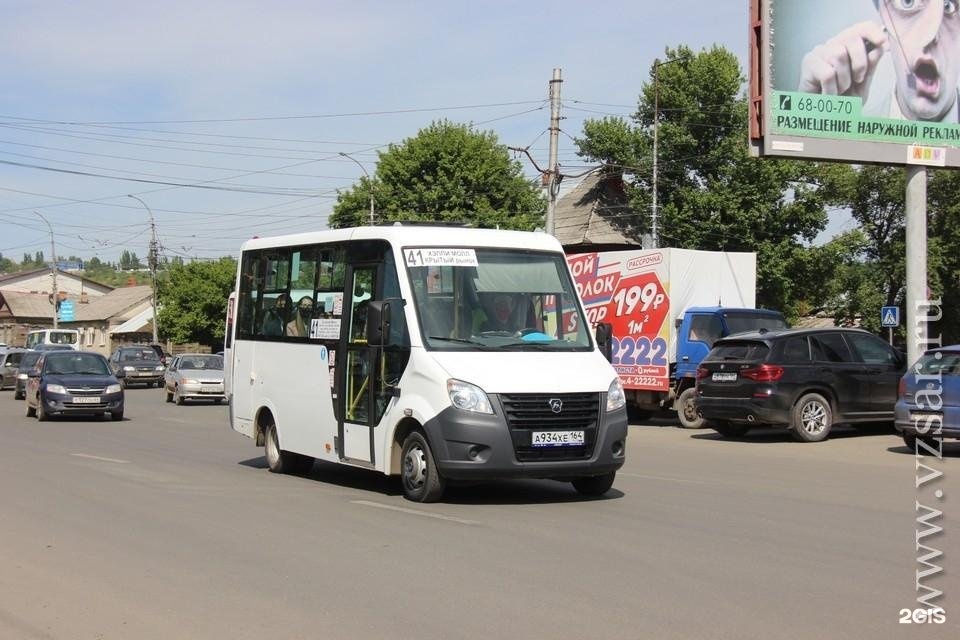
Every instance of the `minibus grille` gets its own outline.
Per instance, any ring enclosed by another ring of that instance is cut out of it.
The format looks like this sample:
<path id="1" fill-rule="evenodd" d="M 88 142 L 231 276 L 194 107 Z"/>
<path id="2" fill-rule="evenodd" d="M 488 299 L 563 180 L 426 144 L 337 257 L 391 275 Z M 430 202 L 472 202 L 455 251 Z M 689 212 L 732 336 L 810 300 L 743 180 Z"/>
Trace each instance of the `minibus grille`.
<path id="1" fill-rule="evenodd" d="M 572 460 L 588 458 L 592 455 L 596 440 L 600 406 L 600 393 L 577 393 L 573 394 L 502 394 L 500 397 L 518 461 L 525 462 Z M 584 430 L 584 446 L 531 447 L 531 434 L 535 431 L 562 431 L 567 430 Z M 554 411 L 558 400 L 560 407 L 559 413 Z"/>

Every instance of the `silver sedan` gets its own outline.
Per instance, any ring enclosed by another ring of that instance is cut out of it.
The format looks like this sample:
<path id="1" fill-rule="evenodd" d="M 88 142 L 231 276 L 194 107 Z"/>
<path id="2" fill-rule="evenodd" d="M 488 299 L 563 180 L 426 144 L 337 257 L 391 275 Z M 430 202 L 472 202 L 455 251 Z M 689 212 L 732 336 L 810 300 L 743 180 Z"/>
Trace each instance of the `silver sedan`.
<path id="1" fill-rule="evenodd" d="M 166 401 L 182 405 L 187 400 L 203 399 L 221 403 L 224 398 L 224 381 L 223 360 L 221 356 L 206 354 L 181 354 L 176 356 L 168 367 L 164 377 Z"/>

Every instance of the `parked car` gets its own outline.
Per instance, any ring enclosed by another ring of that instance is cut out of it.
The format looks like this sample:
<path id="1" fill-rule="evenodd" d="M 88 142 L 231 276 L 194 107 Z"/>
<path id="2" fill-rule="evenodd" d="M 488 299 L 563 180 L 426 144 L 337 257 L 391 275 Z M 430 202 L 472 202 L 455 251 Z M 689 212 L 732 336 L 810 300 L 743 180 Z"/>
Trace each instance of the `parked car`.
<path id="1" fill-rule="evenodd" d="M 917 439 L 926 439 L 929 445 L 934 436 L 945 438 L 960 439 L 960 344 L 926 351 L 900 380 L 895 411 L 895 427 L 909 448 L 915 449 Z"/>
<path id="2" fill-rule="evenodd" d="M 26 384 L 28 377 L 27 372 L 34 367 L 43 352 L 35 350 L 26 350 L 24 353 L 18 366 L 13 398 L 17 400 L 25 399 Z"/>
<path id="3" fill-rule="evenodd" d="M 26 402 L 26 416 L 34 416 L 42 422 L 52 416 L 73 414 L 108 415 L 115 421 L 122 420 L 124 413 L 124 393 L 119 380 L 112 373 L 105 357 L 97 353 L 71 350 L 67 351 L 52 351 L 41 354 L 34 367 L 27 372 Z"/>
<path id="4" fill-rule="evenodd" d="M 110 366 L 114 374 L 122 374 L 123 383 L 125 387 L 135 384 L 143 384 L 148 388 L 155 385 L 159 387 L 163 380 L 165 368 L 155 350 L 150 346 L 127 346 L 118 348 L 110 355 Z"/>
<path id="5" fill-rule="evenodd" d="M 188 399 L 197 399 L 212 400 L 218 404 L 224 400 L 224 373 L 222 356 L 207 354 L 182 354 L 174 357 L 164 376 L 165 382 L 166 401 L 182 405 Z"/>
<path id="6" fill-rule="evenodd" d="M 826 440 L 834 424 L 892 422 L 898 382 L 905 369 L 905 357 L 879 338 L 863 330 L 833 328 L 742 333 L 719 340 L 697 370 L 697 411 L 713 429 L 727 437 L 743 436 L 754 426 L 785 426 L 797 440 L 809 442 Z"/>
<path id="7" fill-rule="evenodd" d="M 0 390 L 11 388 L 15 389 L 19 365 L 22 357 L 26 350 L 18 348 L 9 348 L 4 352 L 0 354 Z"/>

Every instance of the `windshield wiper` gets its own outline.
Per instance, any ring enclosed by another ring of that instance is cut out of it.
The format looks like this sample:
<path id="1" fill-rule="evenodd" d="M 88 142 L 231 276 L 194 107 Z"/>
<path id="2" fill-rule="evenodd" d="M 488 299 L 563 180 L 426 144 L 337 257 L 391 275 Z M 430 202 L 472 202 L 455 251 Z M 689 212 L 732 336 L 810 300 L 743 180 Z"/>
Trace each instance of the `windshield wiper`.
<path id="1" fill-rule="evenodd" d="M 532 350 L 551 351 L 555 341 L 548 342 L 526 341 L 520 341 L 499 346 L 501 349 L 508 350 Z"/>
<path id="2" fill-rule="evenodd" d="M 464 344 L 467 344 L 478 347 L 482 349 L 490 349 L 491 347 L 484 343 L 470 339 L 456 338 L 440 336 L 428 336 L 428 339 L 433 340 L 440 340 Z"/>

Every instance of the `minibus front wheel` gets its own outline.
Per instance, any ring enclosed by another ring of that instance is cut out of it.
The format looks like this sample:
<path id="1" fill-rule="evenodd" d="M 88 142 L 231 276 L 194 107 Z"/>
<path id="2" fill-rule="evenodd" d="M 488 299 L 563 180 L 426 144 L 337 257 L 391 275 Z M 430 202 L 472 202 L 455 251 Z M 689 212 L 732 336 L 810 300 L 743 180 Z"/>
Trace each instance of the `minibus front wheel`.
<path id="1" fill-rule="evenodd" d="M 408 500 L 424 503 L 437 501 L 441 499 L 445 488 L 445 481 L 437 468 L 434 456 L 425 435 L 419 431 L 412 431 L 404 440 L 401 457 L 401 473 L 404 495 Z"/>
<path id="2" fill-rule="evenodd" d="M 572 480 L 572 485 L 581 495 L 595 497 L 601 496 L 611 489 L 617 472 L 613 471 L 602 475 L 579 477 Z"/>

